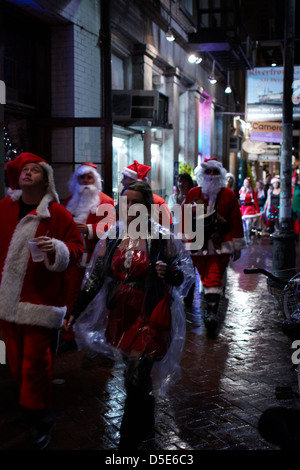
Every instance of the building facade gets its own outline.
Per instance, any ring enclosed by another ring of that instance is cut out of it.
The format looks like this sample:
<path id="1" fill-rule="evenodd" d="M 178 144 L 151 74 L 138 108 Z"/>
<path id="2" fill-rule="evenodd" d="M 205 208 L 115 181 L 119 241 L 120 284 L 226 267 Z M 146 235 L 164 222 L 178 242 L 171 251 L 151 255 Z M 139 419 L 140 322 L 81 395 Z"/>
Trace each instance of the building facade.
<path id="1" fill-rule="evenodd" d="M 237 131 L 233 121 L 238 113 L 237 101 L 243 101 L 234 93 L 225 93 L 230 70 L 219 69 L 208 52 L 202 53 L 198 61 L 191 63 L 188 56 L 197 54 L 187 36 L 197 29 L 196 3 L 192 0 L 132 0 L 73 0 L 69 1 L 47 0 L 23 1 L 15 0 L 5 1 L 0 2 L 1 29 L 0 78 L 6 85 L 6 102 L 0 108 L 4 147 L 1 142 L 2 162 L 23 150 L 39 154 L 52 164 L 59 196 L 63 201 L 68 195 L 68 181 L 76 166 L 84 162 L 91 161 L 97 164 L 104 183 L 104 191 L 116 199 L 120 189 L 121 169 L 136 160 L 151 166 L 150 181 L 154 191 L 164 197 L 172 194 L 179 168 L 194 169 L 204 158 L 216 156 L 229 171 L 237 173 L 239 148 L 231 148 L 232 137 Z M 231 75 L 231 86 L 236 79 L 236 89 L 239 89 L 239 74 Z M 174 34 L 176 40 L 168 41 L 167 32 Z M 213 85 L 209 79 L 213 73 L 218 82 Z"/>

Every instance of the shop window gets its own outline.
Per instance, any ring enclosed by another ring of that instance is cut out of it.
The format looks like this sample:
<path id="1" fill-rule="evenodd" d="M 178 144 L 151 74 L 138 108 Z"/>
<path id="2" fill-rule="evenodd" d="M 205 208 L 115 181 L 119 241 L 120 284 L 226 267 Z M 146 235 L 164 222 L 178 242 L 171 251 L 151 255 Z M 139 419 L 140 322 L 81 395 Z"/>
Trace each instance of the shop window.
<path id="1" fill-rule="evenodd" d="M 121 172 L 124 167 L 128 165 L 128 139 L 114 136 L 113 139 L 113 197 L 115 201 L 116 201 L 121 190 L 122 190 L 122 186 L 120 183 L 122 176 Z"/>

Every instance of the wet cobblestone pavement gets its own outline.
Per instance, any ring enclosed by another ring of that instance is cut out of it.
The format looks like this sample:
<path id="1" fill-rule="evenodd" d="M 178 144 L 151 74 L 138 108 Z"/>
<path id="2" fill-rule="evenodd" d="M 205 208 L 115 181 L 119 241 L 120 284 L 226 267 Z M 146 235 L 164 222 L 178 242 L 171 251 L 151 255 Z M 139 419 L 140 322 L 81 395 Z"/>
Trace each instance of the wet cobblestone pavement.
<path id="1" fill-rule="evenodd" d="M 279 448 L 268 443 L 258 434 L 257 423 L 263 411 L 272 406 L 300 407 L 296 372 L 292 370 L 291 353 L 291 341 L 281 332 L 282 314 L 275 308 L 267 289 L 266 278 L 262 275 L 243 275 L 244 267 L 259 266 L 270 270 L 272 266 L 272 246 L 268 239 L 261 239 L 244 249 L 241 258 L 228 268 L 226 288 L 221 307 L 223 322 L 217 339 L 207 339 L 200 314 L 200 295 L 197 287 L 193 307 L 186 307 L 187 325 L 187 337 L 182 362 L 182 378 L 171 389 L 167 396 L 156 400 L 156 417 L 155 436 L 143 443 L 139 449 L 150 451 L 274 450 Z M 55 369 L 54 398 L 55 423 L 49 450 L 117 450 L 119 438 L 119 429 L 124 405 L 123 367 L 98 359 L 87 359 L 82 352 L 70 350 L 57 356 Z M 0 365 L 0 450 L 25 450 L 28 444 L 28 434 L 22 424 L 16 403 L 17 393 L 6 365 Z M 275 393 L 276 387 L 291 387 L 293 395 L 288 399 L 277 399 Z M 299 249 L 297 245 L 297 265 L 299 265 Z"/>

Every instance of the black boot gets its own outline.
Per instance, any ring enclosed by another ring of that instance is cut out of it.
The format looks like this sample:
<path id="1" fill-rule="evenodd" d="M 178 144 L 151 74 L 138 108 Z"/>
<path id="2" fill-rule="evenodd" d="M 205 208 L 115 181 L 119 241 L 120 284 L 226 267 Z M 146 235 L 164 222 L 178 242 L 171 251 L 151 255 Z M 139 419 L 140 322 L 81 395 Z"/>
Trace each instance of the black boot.
<path id="1" fill-rule="evenodd" d="M 147 438 L 150 437 L 154 430 L 154 425 L 155 421 L 154 416 L 154 409 L 155 403 L 154 396 L 149 394 L 143 395 L 136 393 L 133 394 L 129 393 L 126 399 L 123 417 L 120 430 L 120 440 L 118 450 L 134 450 L 138 448 L 139 444 Z"/>
<path id="2" fill-rule="evenodd" d="M 204 313 L 204 322 L 207 332 L 207 337 L 211 338 L 215 338 L 217 334 L 218 320 L 218 309 L 220 297 L 220 294 L 213 293 L 205 294 L 205 299 L 206 305 Z"/>
<path id="3" fill-rule="evenodd" d="M 43 450 L 47 448 L 50 442 L 50 435 L 51 429 L 53 425 L 53 417 L 51 412 L 47 409 L 38 410 L 34 410 L 26 409 L 26 421 L 31 433 L 31 442 L 33 449 L 38 450 Z"/>

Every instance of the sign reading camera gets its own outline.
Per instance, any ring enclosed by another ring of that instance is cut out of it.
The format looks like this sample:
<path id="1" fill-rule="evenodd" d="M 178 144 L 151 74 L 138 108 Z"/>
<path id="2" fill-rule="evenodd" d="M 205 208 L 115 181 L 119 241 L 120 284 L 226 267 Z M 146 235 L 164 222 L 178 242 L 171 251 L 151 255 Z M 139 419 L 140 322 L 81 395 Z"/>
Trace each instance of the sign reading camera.
<path id="1" fill-rule="evenodd" d="M 4 81 L 0 80 L 0 104 L 6 104 L 6 89 Z"/>

